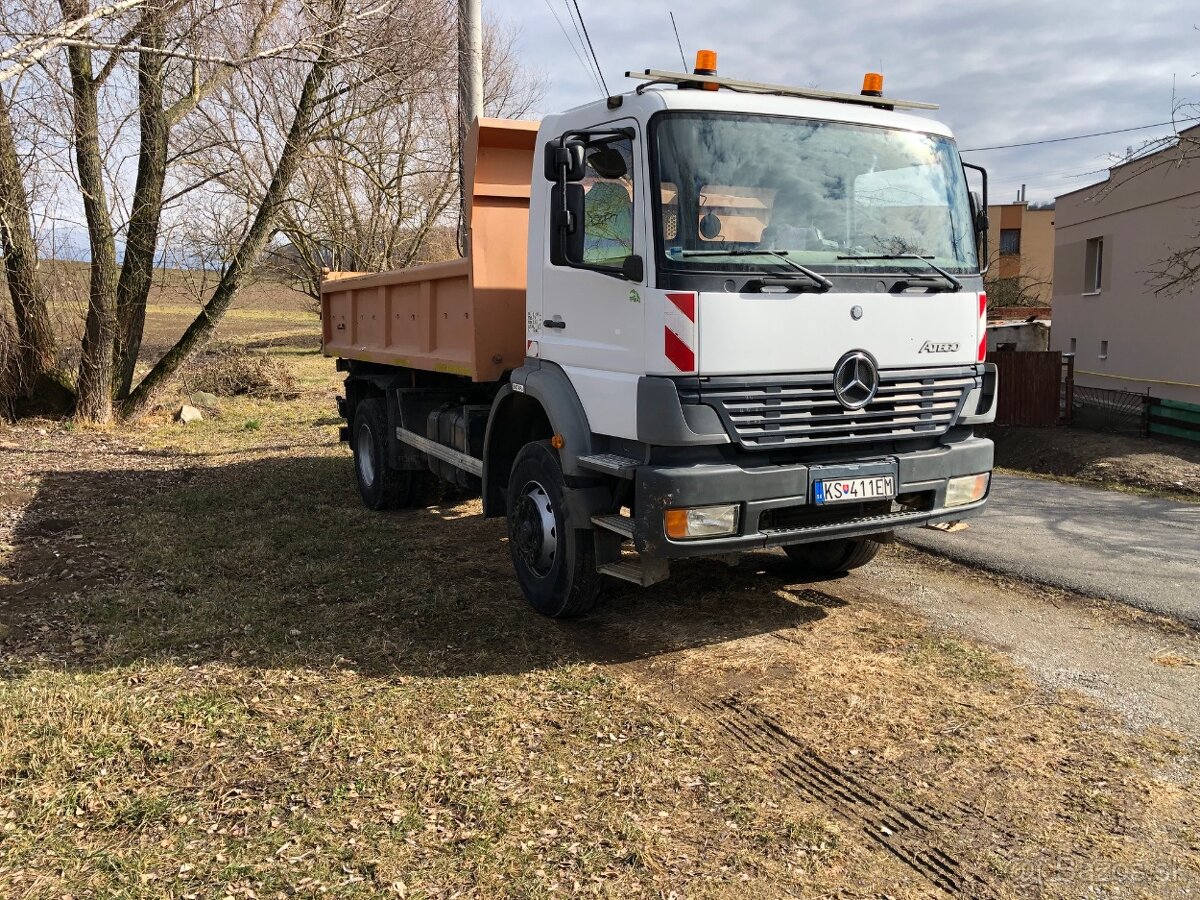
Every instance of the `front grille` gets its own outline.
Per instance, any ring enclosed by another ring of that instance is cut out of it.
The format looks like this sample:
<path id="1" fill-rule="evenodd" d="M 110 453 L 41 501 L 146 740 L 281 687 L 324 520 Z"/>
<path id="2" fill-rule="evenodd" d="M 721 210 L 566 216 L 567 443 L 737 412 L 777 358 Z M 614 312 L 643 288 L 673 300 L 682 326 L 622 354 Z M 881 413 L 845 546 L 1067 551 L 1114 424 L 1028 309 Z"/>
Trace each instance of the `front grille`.
<path id="1" fill-rule="evenodd" d="M 772 449 L 934 436 L 944 433 L 958 417 L 966 395 L 978 382 L 974 368 L 957 367 L 950 369 L 883 370 L 880 374 L 880 387 L 874 399 L 863 410 L 845 410 L 835 397 L 832 374 L 748 379 L 715 377 L 679 384 L 679 394 L 684 403 L 703 403 L 716 408 L 730 435 L 745 449 Z"/>

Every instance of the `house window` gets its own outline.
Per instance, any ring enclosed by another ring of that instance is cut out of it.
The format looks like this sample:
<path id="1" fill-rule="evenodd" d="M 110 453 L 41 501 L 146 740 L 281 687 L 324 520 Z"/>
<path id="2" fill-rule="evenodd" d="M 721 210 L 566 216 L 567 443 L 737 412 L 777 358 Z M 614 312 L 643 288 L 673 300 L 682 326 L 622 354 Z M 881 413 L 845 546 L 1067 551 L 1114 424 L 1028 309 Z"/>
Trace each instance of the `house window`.
<path id="1" fill-rule="evenodd" d="M 1073 355 L 1077 352 L 1077 339 L 1073 337 L 1069 341 L 1069 353 Z"/>
<path id="2" fill-rule="evenodd" d="M 1100 343 L 1100 348 L 1099 359 L 1108 359 L 1109 344 L 1109 340 L 1102 340 Z"/>
<path id="3" fill-rule="evenodd" d="M 1002 255 L 1016 255 L 1020 253 L 1020 247 L 1021 229 L 1001 229 L 1000 234 L 1000 245 L 999 250 Z"/>
<path id="4" fill-rule="evenodd" d="M 1102 281 L 1104 242 L 1104 238 L 1093 238 L 1086 241 L 1085 264 L 1085 293 L 1099 293 L 1102 289 Z"/>

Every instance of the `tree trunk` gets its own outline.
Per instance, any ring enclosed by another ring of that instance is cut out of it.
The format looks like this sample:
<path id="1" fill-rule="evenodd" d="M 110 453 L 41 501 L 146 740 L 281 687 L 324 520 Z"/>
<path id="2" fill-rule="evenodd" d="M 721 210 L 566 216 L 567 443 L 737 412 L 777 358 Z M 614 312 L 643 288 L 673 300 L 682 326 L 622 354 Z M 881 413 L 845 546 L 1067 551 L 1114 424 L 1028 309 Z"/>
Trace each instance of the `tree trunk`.
<path id="1" fill-rule="evenodd" d="M 288 135 L 269 184 L 251 225 L 208 301 L 181 337 L 157 363 L 122 405 L 122 415 L 130 418 L 142 414 L 190 356 L 206 344 L 270 239 L 291 182 L 299 166 L 310 139 L 322 83 L 336 62 L 335 45 L 345 6 L 345 0 L 336 0 L 333 4 L 332 26 L 326 31 L 318 55 L 306 77 Z"/>
<path id="2" fill-rule="evenodd" d="M 143 335 L 148 297 L 152 287 L 167 162 L 169 127 L 163 103 L 163 79 L 164 57 L 154 52 L 139 53 L 138 86 L 139 125 L 140 129 L 138 167 L 127 232 L 125 251 L 116 292 L 117 331 L 114 346 L 115 369 L 113 386 L 116 399 L 120 402 L 129 395 Z M 144 14 L 139 32 L 140 45 L 151 50 L 163 48 L 164 26 L 161 9 L 151 6 Z"/>
<path id="3" fill-rule="evenodd" d="M 88 227 L 91 262 L 88 306 L 77 387 L 76 416 L 82 419 L 101 423 L 109 421 L 112 412 L 113 344 L 116 331 L 115 292 L 117 273 L 114 236 L 108 207 L 100 145 L 97 87 L 93 74 L 91 51 L 77 46 L 67 48 L 68 67 L 72 86 L 75 154 L 85 215 Z M 59 0 L 65 18 L 81 18 L 89 13 L 86 0 Z"/>
<path id="4" fill-rule="evenodd" d="M 38 257 L 31 227 L 31 219 L 23 177 L 13 135 L 7 98 L 0 90 L 0 246 L 4 259 L 4 271 L 14 315 L 14 327 L 9 335 L 12 345 L 5 361 L 5 372 L 0 377 L 8 388 L 27 393 L 41 376 L 57 367 L 57 350 L 44 292 L 37 276 Z"/>

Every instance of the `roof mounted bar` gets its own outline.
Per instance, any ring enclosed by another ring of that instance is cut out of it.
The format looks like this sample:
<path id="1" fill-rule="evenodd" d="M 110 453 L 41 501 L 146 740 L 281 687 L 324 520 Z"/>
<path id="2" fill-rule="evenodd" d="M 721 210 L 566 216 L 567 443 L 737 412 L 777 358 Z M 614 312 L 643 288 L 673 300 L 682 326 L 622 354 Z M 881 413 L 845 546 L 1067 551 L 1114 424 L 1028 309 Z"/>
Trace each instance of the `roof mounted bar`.
<path id="1" fill-rule="evenodd" d="M 637 88 L 639 93 L 653 84 L 685 84 L 710 83 L 736 91 L 850 103 L 869 106 L 908 109 L 935 110 L 939 108 L 938 104 L 860 95 L 739 80 L 718 76 L 709 76 L 647 69 L 642 72 L 627 71 L 625 76 L 647 82 Z"/>

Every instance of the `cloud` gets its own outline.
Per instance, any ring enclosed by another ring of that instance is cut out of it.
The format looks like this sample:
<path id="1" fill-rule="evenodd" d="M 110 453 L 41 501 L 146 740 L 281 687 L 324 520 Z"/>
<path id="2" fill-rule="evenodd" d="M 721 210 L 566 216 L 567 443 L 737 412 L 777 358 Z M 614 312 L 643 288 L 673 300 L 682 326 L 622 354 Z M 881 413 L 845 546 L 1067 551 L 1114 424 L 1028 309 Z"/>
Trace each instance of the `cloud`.
<path id="1" fill-rule="evenodd" d="M 889 95 L 941 103 L 942 109 L 933 115 L 951 126 L 964 149 L 1115 129 L 1170 120 L 1173 78 L 1179 98 L 1200 103 L 1200 13 L 1184 4 L 1082 0 L 1018 0 L 990 5 L 936 2 L 883 4 L 854 0 L 837 4 L 695 0 L 687 4 L 658 4 L 635 0 L 578 0 L 611 92 L 629 90 L 625 69 L 664 68 L 678 70 L 682 65 L 668 14 L 673 6 L 688 58 L 701 46 L 719 50 L 721 73 L 757 80 L 855 91 L 865 71 L 883 69 Z M 1047 199 L 1103 178 L 1103 173 L 1072 177 L 1106 168 L 1112 156 L 1170 130 L 1162 129 L 1037 147 L 972 154 L 968 158 L 990 168 L 995 199 L 1010 200 L 1021 184 L 1028 184 L 1029 199 Z M 522 30 L 522 56 L 526 63 L 546 73 L 551 84 L 542 111 L 565 109 L 601 96 L 552 16 L 552 8 L 573 40 L 575 35 L 564 0 L 489 0 L 488 13 L 518 23 Z"/>

